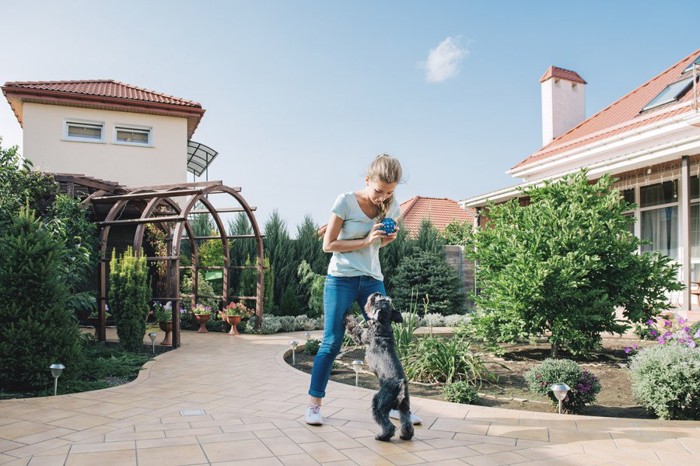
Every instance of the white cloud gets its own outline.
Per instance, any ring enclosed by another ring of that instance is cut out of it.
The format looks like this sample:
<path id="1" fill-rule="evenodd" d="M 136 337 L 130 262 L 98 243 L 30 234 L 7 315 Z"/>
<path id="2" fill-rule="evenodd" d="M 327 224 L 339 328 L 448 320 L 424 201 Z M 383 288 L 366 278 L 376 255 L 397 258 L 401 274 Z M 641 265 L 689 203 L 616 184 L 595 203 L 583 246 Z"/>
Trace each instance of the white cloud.
<path id="1" fill-rule="evenodd" d="M 430 50 L 427 60 L 423 65 L 426 72 L 426 81 L 433 83 L 442 82 L 457 75 L 459 63 L 470 53 L 466 48 L 460 48 L 458 42 L 458 38 L 448 37 L 437 45 L 434 49 Z"/>

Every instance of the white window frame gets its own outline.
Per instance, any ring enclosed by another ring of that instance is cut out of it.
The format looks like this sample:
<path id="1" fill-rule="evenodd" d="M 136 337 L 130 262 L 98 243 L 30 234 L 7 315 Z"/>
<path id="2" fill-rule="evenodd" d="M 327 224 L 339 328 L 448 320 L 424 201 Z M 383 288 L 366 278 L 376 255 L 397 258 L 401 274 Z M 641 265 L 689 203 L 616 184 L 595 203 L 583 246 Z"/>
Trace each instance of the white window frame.
<path id="1" fill-rule="evenodd" d="M 118 145 L 126 145 L 140 147 L 153 147 L 153 127 L 149 126 L 145 126 L 129 124 L 118 124 L 118 123 L 114 125 L 112 143 Z M 147 142 L 136 142 L 122 141 L 118 140 L 117 135 L 120 130 L 147 133 L 148 137 Z"/>
<path id="2" fill-rule="evenodd" d="M 105 121 L 100 121 L 88 120 L 72 118 L 68 118 L 64 120 L 63 131 L 63 140 L 67 141 L 76 142 L 99 143 L 105 143 Z M 96 138 L 76 136 L 69 134 L 69 128 L 72 126 L 92 126 L 100 128 L 100 139 Z"/>

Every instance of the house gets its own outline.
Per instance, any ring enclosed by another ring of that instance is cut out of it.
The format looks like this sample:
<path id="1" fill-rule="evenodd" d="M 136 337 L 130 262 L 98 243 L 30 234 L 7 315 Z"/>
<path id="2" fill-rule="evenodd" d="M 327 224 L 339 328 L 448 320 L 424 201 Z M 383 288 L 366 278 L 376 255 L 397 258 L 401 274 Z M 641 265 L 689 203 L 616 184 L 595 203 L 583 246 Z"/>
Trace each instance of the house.
<path id="1" fill-rule="evenodd" d="M 409 236 L 414 237 L 417 235 L 423 220 L 429 220 L 439 231 L 443 231 L 446 226 L 453 221 L 468 222 L 475 226 L 476 213 L 476 209 L 472 208 L 463 208 L 455 201 L 450 199 L 418 196 L 414 196 L 401 204 L 400 208 L 403 227 L 407 229 Z"/>
<path id="2" fill-rule="evenodd" d="M 518 196 L 518 188 L 536 185 L 544 180 L 555 180 L 586 167 L 590 179 L 594 180 L 607 173 L 618 179 L 616 185 L 626 200 L 639 205 L 631 214 L 636 218 L 635 235 L 652 243 L 642 250 L 660 251 L 680 263 L 680 279 L 686 286 L 686 290 L 671 298 L 673 302 L 689 312 L 692 308 L 691 291 L 700 277 L 700 125 L 698 77 L 700 70 L 700 50 L 696 50 L 589 118 L 585 119 L 585 81 L 574 71 L 550 67 L 541 78 L 543 131 L 543 146 L 507 172 L 522 181 L 519 185 L 459 201 L 461 206 L 482 209 L 489 200 L 498 203 Z"/>
<path id="3" fill-rule="evenodd" d="M 147 186 L 187 182 L 187 171 L 200 175 L 217 153 L 191 139 L 205 112 L 199 103 L 112 80 L 81 80 L 74 81 L 7 82 L 1 89 L 23 129 L 23 156 L 32 161 L 35 169 L 53 173 L 80 174 L 99 179 L 112 180 L 127 186 Z"/>

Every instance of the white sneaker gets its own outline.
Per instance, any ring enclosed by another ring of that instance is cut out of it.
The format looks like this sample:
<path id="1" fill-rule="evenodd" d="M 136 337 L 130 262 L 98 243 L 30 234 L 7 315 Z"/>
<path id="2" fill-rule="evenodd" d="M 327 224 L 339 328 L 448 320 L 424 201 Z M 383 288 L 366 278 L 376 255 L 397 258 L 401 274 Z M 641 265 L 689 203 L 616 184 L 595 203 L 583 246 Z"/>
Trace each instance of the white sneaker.
<path id="1" fill-rule="evenodd" d="M 410 418 L 413 425 L 418 425 L 422 424 L 422 420 L 419 417 L 412 413 L 410 413 Z M 396 409 L 392 409 L 389 414 L 391 418 L 396 419 L 400 419 L 400 412 Z"/>
<path id="2" fill-rule="evenodd" d="M 310 425 L 322 425 L 323 421 L 322 416 L 320 411 L 321 407 L 317 405 L 311 405 L 306 409 L 305 416 L 305 422 Z"/>

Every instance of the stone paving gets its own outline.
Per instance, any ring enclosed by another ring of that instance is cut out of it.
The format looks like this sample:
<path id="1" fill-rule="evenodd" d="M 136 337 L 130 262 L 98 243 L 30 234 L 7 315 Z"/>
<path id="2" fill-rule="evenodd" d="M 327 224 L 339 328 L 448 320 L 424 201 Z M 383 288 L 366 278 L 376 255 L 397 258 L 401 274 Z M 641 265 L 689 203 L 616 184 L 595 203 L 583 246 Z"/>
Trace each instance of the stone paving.
<path id="1" fill-rule="evenodd" d="M 300 333 L 280 334 L 267 336 L 182 332 L 183 347 L 163 354 L 147 364 L 135 382 L 105 390 L 44 398 L 0 401 L 0 465 L 130 466 L 176 465 L 414 465 L 644 465 L 651 464 L 700 465 L 700 422 L 690 422 L 602 418 L 508 410 L 456 404 L 412 397 L 413 408 L 423 419 L 412 441 L 393 440 L 390 444 L 373 440 L 377 428 L 368 411 L 373 391 L 330 382 L 323 410 L 325 426 L 307 426 L 303 420 L 309 376 L 287 365 L 283 359 L 291 338 L 303 339 Z"/>

